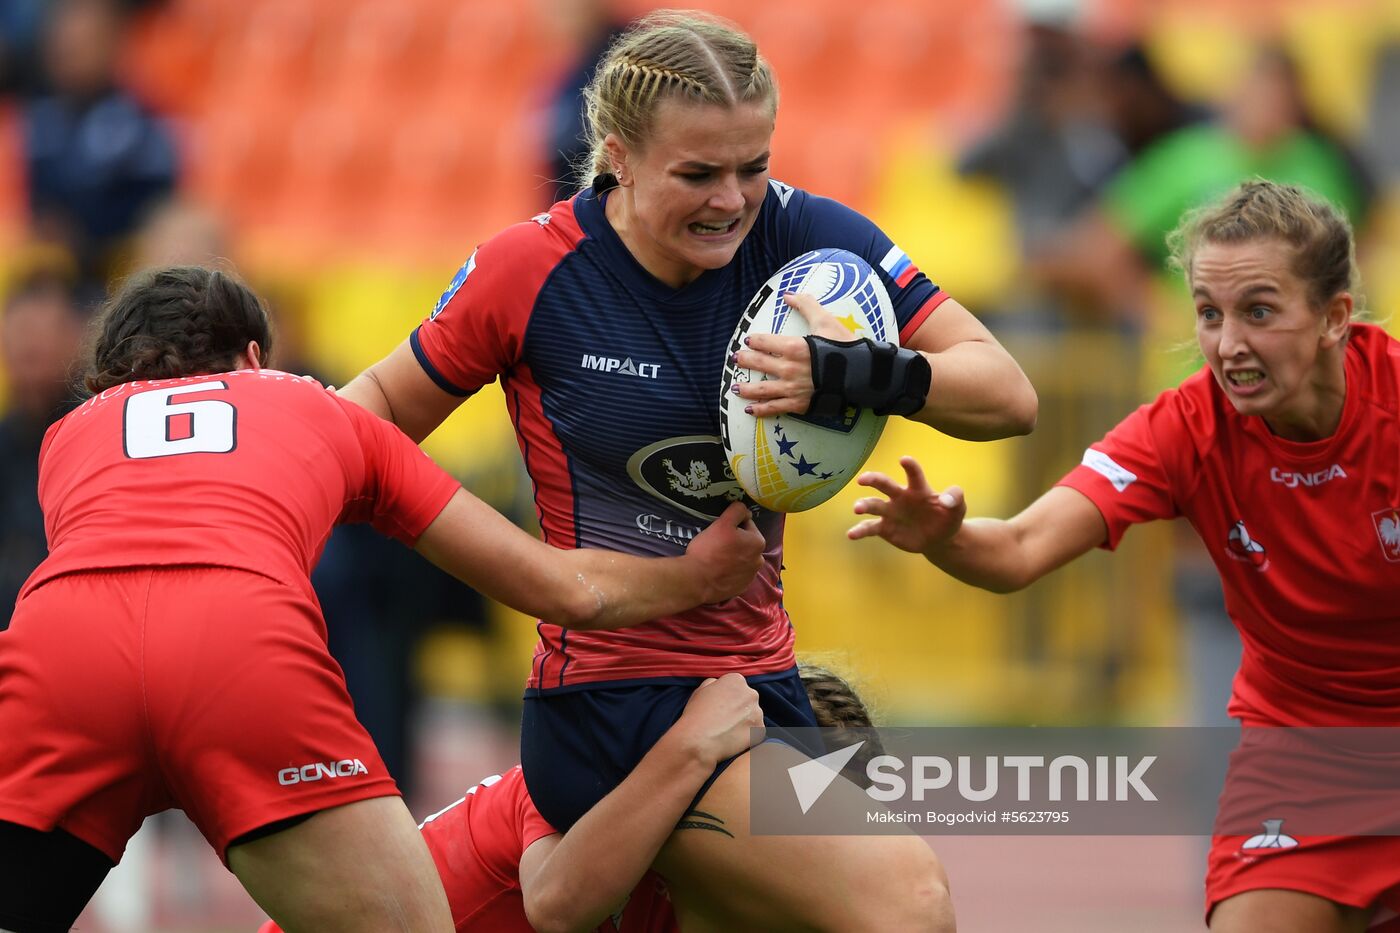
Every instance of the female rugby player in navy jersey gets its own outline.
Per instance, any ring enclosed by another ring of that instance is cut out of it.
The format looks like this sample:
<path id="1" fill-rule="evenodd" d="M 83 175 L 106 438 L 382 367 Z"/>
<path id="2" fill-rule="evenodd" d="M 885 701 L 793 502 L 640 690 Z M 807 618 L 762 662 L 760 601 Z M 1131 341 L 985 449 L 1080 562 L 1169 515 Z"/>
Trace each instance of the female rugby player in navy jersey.
<path id="1" fill-rule="evenodd" d="M 988 439 L 1029 432 L 1035 417 L 1036 395 L 1016 363 L 972 315 L 932 284 L 878 228 L 851 209 L 768 178 L 777 98 L 775 79 L 749 37 L 720 22 L 687 13 L 658 13 L 639 21 L 611 47 L 586 95 L 594 161 L 579 195 L 490 239 L 469 257 L 432 313 L 402 345 L 347 386 L 343 393 L 422 439 L 470 394 L 500 376 L 548 541 L 560 548 L 599 547 L 644 554 L 672 554 L 741 491 L 729 475 L 719 436 L 718 387 L 736 322 L 760 284 L 785 263 L 811 249 L 838 246 L 867 258 L 891 293 L 903 349 L 859 340 L 809 298 L 789 298 L 820 339 L 755 336 L 738 361 L 771 377 L 740 388 L 756 415 L 807 410 L 816 397 L 902 414 L 963 438 Z M 522 755 L 526 784 L 542 815 L 563 831 L 619 782 L 679 714 L 695 685 L 719 672 L 737 670 L 759 691 L 769 729 L 814 724 L 795 666 L 792 626 L 782 605 L 780 580 L 782 515 L 753 508 L 768 542 L 767 565 L 745 595 L 621 632 L 579 635 L 542 621 L 524 712 Z M 947 929 L 952 921 L 941 869 L 923 844 L 911 838 L 807 840 L 747 835 L 748 758 L 745 754 L 702 789 L 700 831 L 676 833 L 658 860 L 683 910 L 698 908 L 719 922 L 836 928 Z M 879 363 L 894 375 L 883 393 L 833 376 Z M 768 913 L 739 919 L 724 913 L 731 904 L 761 900 Z"/>

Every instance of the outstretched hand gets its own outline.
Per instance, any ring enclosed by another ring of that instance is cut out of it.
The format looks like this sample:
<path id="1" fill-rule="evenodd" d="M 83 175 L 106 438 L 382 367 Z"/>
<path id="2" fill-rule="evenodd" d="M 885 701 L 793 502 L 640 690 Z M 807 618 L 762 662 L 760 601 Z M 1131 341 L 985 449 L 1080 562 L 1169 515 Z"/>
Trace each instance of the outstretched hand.
<path id="1" fill-rule="evenodd" d="M 749 403 L 749 412 L 757 418 L 786 413 L 805 413 L 810 406 L 814 390 L 810 349 L 802 337 L 755 333 L 748 336 L 746 346 L 734 355 L 739 366 L 762 374 L 768 378 L 745 383 L 734 381 L 734 391 Z M 856 334 L 826 310 L 814 296 L 803 293 L 784 295 L 783 300 L 806 320 L 812 335 L 843 341 L 855 340 Z"/>
<path id="2" fill-rule="evenodd" d="M 867 472 L 860 475 L 857 482 L 884 494 L 887 498 L 869 497 L 858 500 L 854 506 L 854 513 L 877 516 L 858 523 L 847 532 L 851 540 L 879 536 L 900 549 L 921 554 L 950 540 L 961 526 L 966 514 L 966 505 L 961 488 L 953 486 L 940 493 L 930 487 L 920 465 L 913 457 L 900 458 L 909 485 L 903 486 L 882 472 Z"/>
<path id="3" fill-rule="evenodd" d="M 764 537 L 753 521 L 749 508 L 742 502 L 732 502 L 725 511 L 688 544 L 686 558 L 695 564 L 703 582 L 706 603 L 720 602 L 739 595 L 747 589 L 762 566 L 766 543 Z"/>

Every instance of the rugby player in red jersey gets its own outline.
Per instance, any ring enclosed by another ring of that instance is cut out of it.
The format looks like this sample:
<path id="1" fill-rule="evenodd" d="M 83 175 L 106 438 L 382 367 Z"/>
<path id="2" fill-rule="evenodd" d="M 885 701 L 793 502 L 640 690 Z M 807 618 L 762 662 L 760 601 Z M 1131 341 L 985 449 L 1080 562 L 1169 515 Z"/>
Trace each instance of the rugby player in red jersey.
<path id="1" fill-rule="evenodd" d="M 706 681 L 693 692 L 680 719 L 658 741 L 629 776 L 565 834 L 558 833 L 539 814 L 531 801 L 519 766 L 475 785 L 457 802 L 425 821 L 421 828 L 444 884 L 458 933 L 474 930 L 513 933 L 595 930 L 599 933 L 671 933 L 679 927 L 664 881 L 647 868 L 717 762 L 746 750 L 752 742 L 750 728 L 762 729 L 756 694 L 739 674 Z M 828 746 L 841 748 L 860 738 L 866 743 L 842 772 L 855 784 L 867 787 L 866 762 L 882 751 L 865 704 L 842 677 L 820 666 L 801 663 L 799 673 Z M 269 921 L 258 933 L 280 933 L 279 928 Z"/>
<path id="2" fill-rule="evenodd" d="M 217 271 L 191 267 L 149 271 L 129 280 L 96 322 L 86 402 L 50 428 L 41 449 L 39 491 L 51 554 L 26 583 L 0 645 L 0 926 L 21 933 L 68 929 L 147 814 L 182 807 L 260 905 L 290 930 L 451 930 L 448 907 L 426 847 L 366 731 L 356 722 L 341 671 L 331 656 L 309 573 L 336 521 L 369 521 L 490 596 L 573 629 L 629 624 L 733 595 L 748 587 L 761 560 L 762 538 L 738 505 L 673 560 L 651 560 L 598 550 L 563 552 L 532 538 L 465 491 L 394 427 L 306 378 L 261 368 L 272 338 L 263 304 L 245 286 Z"/>
<path id="3" fill-rule="evenodd" d="M 1246 726 L 1400 726 L 1400 422 L 1400 344 L 1377 327 L 1352 321 L 1356 276 L 1352 230 L 1336 210 L 1293 187 L 1250 181 L 1184 220 L 1172 242 L 1195 301 L 1197 337 L 1207 366 L 1132 414 L 1086 451 L 1082 464 L 1012 520 L 968 519 L 961 489 L 933 490 L 916 462 L 906 457 L 907 488 L 881 473 L 866 473 L 858 480 L 888 496 L 861 499 L 854 511 L 874 516 L 852 527 L 850 538 L 876 536 L 919 554 L 961 581 L 999 592 L 1015 590 L 1095 547 L 1113 548 L 1134 523 L 1185 516 L 1216 563 L 1244 649 L 1228 712 Z M 1212 930 L 1326 933 L 1361 930 L 1400 906 L 1400 836 L 1291 837 L 1297 845 L 1265 844 L 1248 837 L 1216 836 L 1207 875 L 1207 915 Z M 1281 840 L 1278 826 L 1260 839 Z"/>

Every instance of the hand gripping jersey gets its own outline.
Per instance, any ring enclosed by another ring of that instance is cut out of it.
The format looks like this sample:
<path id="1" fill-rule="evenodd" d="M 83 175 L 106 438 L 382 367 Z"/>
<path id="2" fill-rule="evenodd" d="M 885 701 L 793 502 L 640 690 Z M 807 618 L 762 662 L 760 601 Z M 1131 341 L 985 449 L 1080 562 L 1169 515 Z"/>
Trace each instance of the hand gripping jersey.
<path id="1" fill-rule="evenodd" d="M 1206 368 L 1134 413 L 1086 451 L 1083 461 L 1060 482 L 1088 496 L 1104 515 L 1111 549 L 1132 523 L 1185 515 L 1208 549 L 1224 583 L 1227 611 L 1241 633 L 1244 650 L 1229 712 L 1247 723 L 1299 726 L 1400 725 L 1400 531 L 1400 345 L 1375 326 L 1354 324 L 1345 355 L 1346 397 L 1340 425 L 1333 437 L 1304 444 L 1273 436 L 1262 418 L 1239 415 Z"/>
<path id="2" fill-rule="evenodd" d="M 527 791 L 519 765 L 501 775 L 493 776 L 470 788 L 462 799 L 427 819 L 421 828 L 444 885 L 457 931 L 488 930 L 498 933 L 528 933 L 532 930 L 525 912 L 519 869 L 522 853 L 537 841 L 556 832 L 536 810 Z M 674 913 L 660 877 L 648 872 L 613 916 L 597 928 L 597 933 L 666 933 L 677 929 Z"/>
<path id="3" fill-rule="evenodd" d="M 712 519 L 744 494 L 730 472 L 719 439 L 719 385 L 735 325 L 760 284 L 789 260 L 812 248 L 840 247 L 862 255 L 880 273 L 892 297 L 903 340 L 908 338 L 945 297 L 876 226 L 839 204 L 772 181 L 755 223 L 732 261 L 677 290 L 657 281 L 639 265 L 605 219 L 603 194 L 587 191 L 528 222 L 507 229 L 472 253 L 432 313 L 411 335 L 411 345 L 425 371 L 441 389 L 464 397 L 501 376 L 546 540 L 560 548 L 596 547 L 643 555 L 674 556 Z M 769 545 L 764 568 L 747 592 L 727 602 L 615 632 L 567 632 L 543 619 L 529 686 L 552 689 L 605 680 L 708 675 L 732 669 L 751 676 L 793 667 L 792 629 L 781 601 L 781 516 L 750 505 Z"/>
<path id="4" fill-rule="evenodd" d="M 251 370 L 118 385 L 93 397 L 48 429 L 41 451 L 39 493 L 51 553 L 25 584 L 25 594 L 52 577 L 73 571 L 103 568 L 206 565 L 247 569 L 311 594 L 309 575 L 335 522 L 370 520 L 378 530 L 411 544 L 444 507 L 459 485 L 390 424 L 326 390 L 313 380 L 271 370 Z"/>

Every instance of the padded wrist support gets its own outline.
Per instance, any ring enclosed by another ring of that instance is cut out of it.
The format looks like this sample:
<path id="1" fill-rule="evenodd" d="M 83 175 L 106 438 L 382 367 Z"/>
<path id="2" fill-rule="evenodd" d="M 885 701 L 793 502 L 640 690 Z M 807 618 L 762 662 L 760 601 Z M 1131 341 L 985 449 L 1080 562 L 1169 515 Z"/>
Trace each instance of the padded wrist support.
<path id="1" fill-rule="evenodd" d="M 931 385 L 931 367 L 927 358 L 917 351 L 863 338 L 849 341 L 839 341 L 817 336 L 805 336 L 811 357 L 814 392 L 807 414 L 823 417 L 837 416 L 848 406 L 872 409 L 876 415 L 910 415 L 924 408 Z"/>

